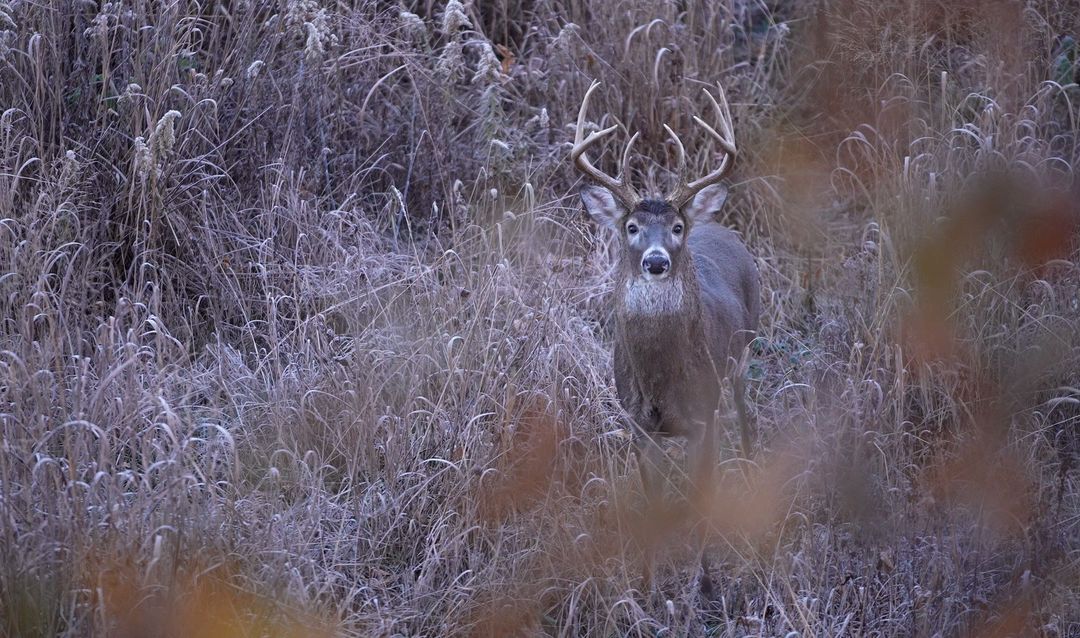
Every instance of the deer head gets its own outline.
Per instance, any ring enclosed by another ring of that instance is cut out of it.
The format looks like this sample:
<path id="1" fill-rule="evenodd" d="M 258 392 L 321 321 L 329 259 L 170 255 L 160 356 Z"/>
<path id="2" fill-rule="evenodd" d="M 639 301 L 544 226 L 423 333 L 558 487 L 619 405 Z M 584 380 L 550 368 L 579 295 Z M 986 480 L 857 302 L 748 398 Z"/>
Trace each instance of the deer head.
<path id="1" fill-rule="evenodd" d="M 704 90 L 711 103 L 720 131 L 695 115 L 693 120 L 721 145 L 724 155 L 719 166 L 707 175 L 690 181 L 687 176 L 686 154 L 684 146 L 677 134 L 668 126 L 663 126 L 675 144 L 678 157 L 678 186 L 668 195 L 661 198 L 643 198 L 629 185 L 630 174 L 629 165 L 633 146 L 640 134 L 635 133 L 624 148 L 621 171 L 617 179 L 596 168 L 585 153 L 589 148 L 617 129 L 616 125 L 584 135 L 589 99 L 601 83 L 594 81 L 586 93 L 580 106 L 571 158 L 580 170 L 596 182 L 599 186 L 583 186 L 580 195 L 587 212 L 594 220 L 615 230 L 620 238 L 623 266 L 630 273 L 647 281 L 663 280 L 684 268 L 686 242 L 694 225 L 711 217 L 723 204 L 727 196 L 727 188 L 718 182 L 730 171 L 737 152 L 729 108 L 722 88 L 718 84 L 719 102 L 708 90 Z"/>

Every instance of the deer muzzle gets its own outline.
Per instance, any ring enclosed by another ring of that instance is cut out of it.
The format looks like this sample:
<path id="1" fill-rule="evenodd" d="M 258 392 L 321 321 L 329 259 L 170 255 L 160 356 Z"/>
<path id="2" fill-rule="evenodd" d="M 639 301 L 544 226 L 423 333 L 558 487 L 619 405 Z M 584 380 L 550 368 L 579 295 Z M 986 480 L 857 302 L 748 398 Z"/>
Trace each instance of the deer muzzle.
<path id="1" fill-rule="evenodd" d="M 662 249 L 652 249 L 645 254 L 642 263 L 642 269 L 644 274 L 650 278 L 659 278 L 667 274 L 671 266 L 670 258 L 666 251 Z"/>

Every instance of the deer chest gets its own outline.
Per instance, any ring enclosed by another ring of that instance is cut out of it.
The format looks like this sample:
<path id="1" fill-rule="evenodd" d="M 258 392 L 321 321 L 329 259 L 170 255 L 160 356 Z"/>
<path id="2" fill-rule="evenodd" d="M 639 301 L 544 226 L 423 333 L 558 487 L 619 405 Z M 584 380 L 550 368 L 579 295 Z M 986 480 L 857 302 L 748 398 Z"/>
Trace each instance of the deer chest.
<path id="1" fill-rule="evenodd" d="M 621 402 L 640 427 L 648 431 L 682 436 L 693 427 L 691 422 L 705 420 L 712 414 L 719 396 L 718 376 L 714 372 L 704 345 L 685 341 L 680 343 L 669 339 L 636 340 L 631 338 L 617 338 L 615 353 L 615 376 Z"/>

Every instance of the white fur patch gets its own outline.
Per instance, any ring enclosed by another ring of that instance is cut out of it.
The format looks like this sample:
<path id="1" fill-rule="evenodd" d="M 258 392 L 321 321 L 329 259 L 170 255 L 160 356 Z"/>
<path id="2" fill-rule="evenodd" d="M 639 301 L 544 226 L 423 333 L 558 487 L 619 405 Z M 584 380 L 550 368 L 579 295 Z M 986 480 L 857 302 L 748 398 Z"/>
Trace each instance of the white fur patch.
<path id="1" fill-rule="evenodd" d="M 647 250 L 643 255 L 643 259 L 646 259 L 652 255 L 657 254 L 661 255 L 670 262 L 670 256 L 667 250 L 662 247 L 652 247 Z"/>
<path id="2" fill-rule="evenodd" d="M 679 311 L 683 305 L 684 291 L 683 282 L 676 278 L 670 277 L 665 279 L 656 281 L 650 281 L 639 278 L 632 279 L 625 284 L 624 304 L 629 315 L 652 316 L 671 314 Z"/>

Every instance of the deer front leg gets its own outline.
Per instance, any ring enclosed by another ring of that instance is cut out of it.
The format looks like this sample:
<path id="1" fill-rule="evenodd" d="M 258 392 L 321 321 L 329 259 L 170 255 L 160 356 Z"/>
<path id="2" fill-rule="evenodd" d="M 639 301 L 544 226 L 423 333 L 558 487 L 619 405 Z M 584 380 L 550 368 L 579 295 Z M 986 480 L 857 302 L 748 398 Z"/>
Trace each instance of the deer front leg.
<path id="1" fill-rule="evenodd" d="M 717 433 L 719 415 L 714 413 L 712 419 L 701 428 L 700 435 L 692 440 L 692 453 L 688 455 L 690 463 L 690 496 L 689 500 L 690 517 L 697 529 L 702 573 L 700 583 L 700 590 L 707 598 L 711 597 L 713 588 L 710 574 L 707 550 L 708 537 L 712 514 L 714 487 L 714 476 L 716 457 Z"/>
<path id="2" fill-rule="evenodd" d="M 699 431 L 696 436 L 690 438 L 690 448 L 687 455 L 690 482 L 689 491 L 689 500 L 694 514 L 699 516 L 707 513 L 709 505 L 709 498 L 713 491 L 714 475 L 717 454 L 716 450 L 717 442 L 716 430 L 717 426 L 717 417 L 714 413 L 713 418 L 707 423 L 702 423 Z"/>
<path id="3" fill-rule="evenodd" d="M 645 591 L 652 589 L 655 554 L 655 548 L 658 538 L 659 529 L 655 529 L 658 521 L 662 519 L 664 482 L 664 464 L 665 456 L 660 444 L 649 434 L 640 431 L 634 438 L 637 459 L 645 501 L 644 515 L 642 521 L 644 563 L 643 574 Z"/>
<path id="4" fill-rule="evenodd" d="M 642 433 L 635 437 L 636 452 L 640 475 L 647 506 L 651 508 L 658 507 L 662 501 L 665 478 L 664 467 L 665 455 L 659 443 L 651 435 Z"/>

